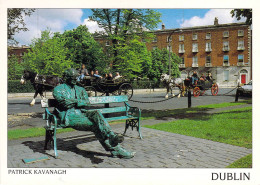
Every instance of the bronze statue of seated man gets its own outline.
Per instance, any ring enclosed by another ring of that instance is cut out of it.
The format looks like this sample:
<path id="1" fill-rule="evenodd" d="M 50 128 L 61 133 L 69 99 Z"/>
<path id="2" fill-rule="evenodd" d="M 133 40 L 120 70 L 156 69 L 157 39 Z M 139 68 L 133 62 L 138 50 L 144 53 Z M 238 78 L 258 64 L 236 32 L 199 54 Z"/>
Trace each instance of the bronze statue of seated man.
<path id="1" fill-rule="evenodd" d="M 132 158 L 135 152 L 130 152 L 121 147 L 119 143 L 123 142 L 123 137 L 116 134 L 112 131 L 110 126 L 103 116 L 100 111 L 92 111 L 84 109 L 90 104 L 87 93 L 84 88 L 76 85 L 78 73 L 75 69 L 69 69 L 64 72 L 64 79 L 65 83 L 58 86 L 54 88 L 53 95 L 58 102 L 57 109 L 58 107 L 58 115 L 60 118 L 62 123 L 66 125 L 67 127 L 71 127 L 77 130 L 92 131 L 101 144 L 105 150 L 110 151 L 113 157 L 126 158 Z"/>

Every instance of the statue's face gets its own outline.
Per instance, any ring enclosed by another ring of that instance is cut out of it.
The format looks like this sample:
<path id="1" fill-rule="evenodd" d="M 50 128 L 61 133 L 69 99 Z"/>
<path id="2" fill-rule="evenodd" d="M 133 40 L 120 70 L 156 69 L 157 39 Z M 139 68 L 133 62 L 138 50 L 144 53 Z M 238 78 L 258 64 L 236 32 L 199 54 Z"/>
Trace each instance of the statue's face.
<path id="1" fill-rule="evenodd" d="M 71 77 L 67 77 L 67 81 L 68 85 L 72 86 L 76 85 L 77 80 L 77 76 L 69 76 Z"/>

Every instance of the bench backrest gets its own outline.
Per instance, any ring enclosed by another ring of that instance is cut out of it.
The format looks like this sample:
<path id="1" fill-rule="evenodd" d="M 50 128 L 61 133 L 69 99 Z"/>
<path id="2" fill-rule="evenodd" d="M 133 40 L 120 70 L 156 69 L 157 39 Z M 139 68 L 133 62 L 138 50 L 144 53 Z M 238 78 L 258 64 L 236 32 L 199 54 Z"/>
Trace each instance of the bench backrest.
<path id="1" fill-rule="evenodd" d="M 115 103 L 128 102 L 128 97 L 125 95 L 121 95 L 123 96 L 103 96 L 93 97 L 89 97 L 89 100 L 91 104 L 91 105 L 95 106 L 94 105 L 110 103 Z M 42 108 L 52 107 L 56 107 L 58 104 L 57 100 L 55 99 L 44 99 L 46 100 L 41 100 Z"/>

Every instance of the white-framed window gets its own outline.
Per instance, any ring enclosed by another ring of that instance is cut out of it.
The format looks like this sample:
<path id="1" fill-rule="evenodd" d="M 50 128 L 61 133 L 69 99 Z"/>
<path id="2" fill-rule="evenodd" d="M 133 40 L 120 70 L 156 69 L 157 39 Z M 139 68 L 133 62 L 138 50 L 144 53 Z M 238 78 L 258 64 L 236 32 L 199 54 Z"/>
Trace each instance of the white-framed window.
<path id="1" fill-rule="evenodd" d="M 223 78 L 224 81 L 229 81 L 229 70 L 224 70 L 223 72 L 224 76 L 224 80 Z"/>
<path id="2" fill-rule="evenodd" d="M 179 35 L 179 41 L 184 41 L 184 35 Z"/>
<path id="3" fill-rule="evenodd" d="M 208 51 L 212 51 L 211 46 L 211 42 L 206 42 L 206 49 L 207 53 Z"/>
<path id="4" fill-rule="evenodd" d="M 223 51 L 229 51 L 230 50 L 229 45 L 229 41 L 224 41 L 223 44 Z"/>
<path id="5" fill-rule="evenodd" d="M 229 37 L 229 31 L 224 31 L 223 33 L 223 37 Z"/>
<path id="6" fill-rule="evenodd" d="M 238 56 L 238 61 L 239 63 L 243 63 L 244 61 L 244 55 L 240 54 Z"/>
<path id="7" fill-rule="evenodd" d="M 153 46 L 152 49 L 155 50 L 159 47 L 156 46 Z"/>
<path id="8" fill-rule="evenodd" d="M 172 40 L 172 36 L 169 37 L 168 35 L 167 38 L 166 42 L 171 42 Z"/>
<path id="9" fill-rule="evenodd" d="M 223 65 L 229 65 L 229 56 L 228 55 L 224 55 L 223 58 Z"/>
<path id="10" fill-rule="evenodd" d="M 192 40 L 197 40 L 198 36 L 197 33 L 193 33 L 192 38 Z"/>
<path id="11" fill-rule="evenodd" d="M 184 48 L 184 44 L 179 44 L 179 53 L 184 53 L 185 52 Z"/>
<path id="12" fill-rule="evenodd" d="M 206 64 L 211 64 L 211 56 L 206 56 Z"/>
<path id="13" fill-rule="evenodd" d="M 181 57 L 181 61 L 180 64 L 185 64 L 184 57 Z"/>
<path id="14" fill-rule="evenodd" d="M 244 50 L 244 40 L 238 40 L 238 48 L 236 49 L 240 50 Z"/>
<path id="15" fill-rule="evenodd" d="M 192 58 L 193 64 L 192 62 L 192 67 L 198 67 L 198 58 L 199 57 L 195 56 Z"/>
<path id="16" fill-rule="evenodd" d="M 153 42 L 157 42 L 157 36 L 155 36 L 152 41 Z"/>
<path id="17" fill-rule="evenodd" d="M 206 33 L 206 39 L 211 39 L 211 33 Z"/>
<path id="18" fill-rule="evenodd" d="M 167 50 L 171 52 L 172 52 L 172 46 L 167 45 Z"/>
<path id="19" fill-rule="evenodd" d="M 198 52 L 198 43 L 192 43 L 192 52 Z"/>
<path id="20" fill-rule="evenodd" d="M 110 42 L 108 41 L 107 40 L 105 44 L 107 45 L 105 46 L 110 46 Z"/>
<path id="21" fill-rule="evenodd" d="M 238 36 L 244 36 L 244 30 L 238 30 Z"/>

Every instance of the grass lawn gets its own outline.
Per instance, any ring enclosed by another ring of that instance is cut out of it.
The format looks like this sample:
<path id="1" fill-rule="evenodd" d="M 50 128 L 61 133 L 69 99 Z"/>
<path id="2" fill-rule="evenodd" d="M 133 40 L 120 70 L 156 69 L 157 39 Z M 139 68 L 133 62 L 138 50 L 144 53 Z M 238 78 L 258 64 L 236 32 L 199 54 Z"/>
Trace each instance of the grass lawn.
<path id="1" fill-rule="evenodd" d="M 32 137 L 44 136 L 45 134 L 45 130 L 46 129 L 37 127 L 35 128 L 23 129 L 19 129 L 9 130 L 8 133 L 8 138 L 9 140 L 16 139 Z M 74 131 L 75 130 L 71 128 L 68 128 L 64 129 L 59 129 L 58 128 L 57 133 L 61 133 Z"/>
<path id="2" fill-rule="evenodd" d="M 246 107 L 244 108 L 234 109 L 227 111 L 219 112 L 215 114 L 207 115 L 204 116 L 200 114 L 194 117 L 190 118 L 186 118 L 171 122 L 158 124 L 154 125 L 145 125 L 144 127 L 156 129 L 164 131 L 170 132 L 201 138 L 219 142 L 235 145 L 248 148 L 252 148 L 252 107 Z"/>
<path id="3" fill-rule="evenodd" d="M 225 168 L 252 168 L 252 154 L 251 154 L 249 155 L 248 155 L 236 161 L 230 165 Z"/>

